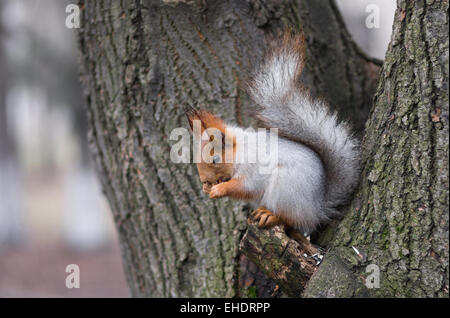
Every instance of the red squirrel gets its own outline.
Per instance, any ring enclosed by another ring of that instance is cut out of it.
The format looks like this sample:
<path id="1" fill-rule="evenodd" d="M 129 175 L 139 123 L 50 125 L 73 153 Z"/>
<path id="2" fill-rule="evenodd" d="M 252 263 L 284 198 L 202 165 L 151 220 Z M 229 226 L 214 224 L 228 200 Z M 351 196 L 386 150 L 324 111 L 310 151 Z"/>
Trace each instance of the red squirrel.
<path id="1" fill-rule="evenodd" d="M 260 173 L 259 163 L 236 162 L 236 148 L 241 145 L 246 151 L 253 152 L 257 151 L 256 147 L 245 141 L 252 133 L 234 125 L 228 124 L 218 117 L 204 110 L 188 109 L 187 114 L 191 129 L 196 119 L 200 122 L 202 135 L 210 128 L 215 128 L 220 132 L 223 145 L 221 153 L 213 155 L 212 160 L 206 161 L 202 159 L 197 165 L 204 192 L 208 193 L 211 199 L 226 197 L 253 202 L 258 208 L 251 214 L 261 228 L 283 223 L 305 233 L 311 233 L 318 225 L 339 212 L 336 208 L 347 201 L 357 185 L 359 174 L 359 144 L 351 133 L 347 123 L 338 121 L 336 114 L 330 110 L 323 100 L 311 98 L 307 91 L 298 84 L 303 65 L 304 40 L 302 35 L 297 35 L 287 32 L 277 46 L 266 53 L 260 68 L 256 70 L 248 86 L 248 92 L 257 105 L 257 117 L 266 128 L 277 128 L 279 133 L 278 144 L 278 157 L 269 164 L 269 173 Z M 224 160 L 226 146 L 223 140 L 231 140 L 232 154 L 232 162 Z M 202 151 L 208 141 L 217 139 L 212 136 L 210 140 L 202 141 L 198 151 Z M 273 155 L 267 152 L 268 157 Z"/>

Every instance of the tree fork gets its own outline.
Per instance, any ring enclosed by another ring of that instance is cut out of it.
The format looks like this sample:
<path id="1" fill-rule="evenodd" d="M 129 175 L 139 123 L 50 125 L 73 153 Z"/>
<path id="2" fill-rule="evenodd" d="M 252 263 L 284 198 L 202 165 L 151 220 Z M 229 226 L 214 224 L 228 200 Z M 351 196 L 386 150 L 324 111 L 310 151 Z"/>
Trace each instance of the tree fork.
<path id="1" fill-rule="evenodd" d="M 174 127 L 185 127 L 183 104 L 200 105 L 227 120 L 247 126 L 254 122 L 248 114 L 253 105 L 240 86 L 255 63 L 259 61 L 265 48 L 265 36 L 280 34 L 284 28 L 304 29 L 307 59 L 302 79 L 304 85 L 312 90 L 313 95 L 324 97 L 345 118 L 350 118 L 360 131 L 367 116 L 378 70 L 376 63 L 362 55 L 352 41 L 332 1 L 295 1 L 251 0 L 218 1 L 100 0 L 96 1 L 80 1 L 81 21 L 79 36 L 81 75 L 87 106 L 90 148 L 117 226 L 127 279 L 133 296 L 172 297 L 216 296 L 229 297 L 240 295 L 238 279 L 247 269 L 240 266 L 239 243 L 245 231 L 246 219 L 244 204 L 227 200 L 210 201 L 202 192 L 195 166 L 170 163 L 170 133 Z M 258 290 L 257 295 L 265 294 Z"/>

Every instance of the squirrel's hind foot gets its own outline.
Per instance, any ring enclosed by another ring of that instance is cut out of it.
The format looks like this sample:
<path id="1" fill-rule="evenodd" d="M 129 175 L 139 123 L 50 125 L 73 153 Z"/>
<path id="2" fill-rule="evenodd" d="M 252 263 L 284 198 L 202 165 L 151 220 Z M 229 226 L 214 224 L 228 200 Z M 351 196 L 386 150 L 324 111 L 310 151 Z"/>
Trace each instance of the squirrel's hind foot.
<path id="1" fill-rule="evenodd" d="M 265 228 L 274 226 L 281 223 L 281 221 L 279 217 L 275 215 L 269 210 L 264 207 L 259 207 L 251 213 L 251 219 L 255 221 L 259 220 L 258 225 L 259 228 Z"/>

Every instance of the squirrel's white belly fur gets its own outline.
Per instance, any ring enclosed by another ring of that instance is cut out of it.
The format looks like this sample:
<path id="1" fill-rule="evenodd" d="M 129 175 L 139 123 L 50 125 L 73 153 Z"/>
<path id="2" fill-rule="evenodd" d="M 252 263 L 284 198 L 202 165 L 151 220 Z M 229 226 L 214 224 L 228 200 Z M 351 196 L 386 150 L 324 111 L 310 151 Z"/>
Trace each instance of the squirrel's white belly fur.
<path id="1" fill-rule="evenodd" d="M 232 132 L 235 136 L 239 136 L 238 140 L 244 140 L 243 152 L 249 157 L 257 158 L 257 162 L 235 164 L 234 174 L 233 178 L 242 177 L 246 191 L 260 194 L 259 199 L 252 202 L 258 206 L 263 206 L 271 211 L 276 215 L 291 221 L 295 227 L 305 232 L 310 232 L 321 222 L 327 220 L 327 210 L 324 204 L 325 173 L 322 162 L 316 153 L 308 147 L 302 144 L 278 137 L 278 153 L 271 153 L 267 144 L 265 151 L 266 156 L 261 162 L 258 157 L 257 143 L 251 143 L 247 140 L 256 140 L 256 136 L 249 136 L 255 132 L 249 132 L 237 127 L 233 127 Z"/>

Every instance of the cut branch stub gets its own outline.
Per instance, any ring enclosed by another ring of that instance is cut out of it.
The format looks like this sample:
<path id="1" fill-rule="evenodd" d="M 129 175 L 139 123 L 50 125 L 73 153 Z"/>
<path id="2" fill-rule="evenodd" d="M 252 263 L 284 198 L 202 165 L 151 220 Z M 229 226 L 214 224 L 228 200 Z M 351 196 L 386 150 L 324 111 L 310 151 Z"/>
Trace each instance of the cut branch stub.
<path id="1" fill-rule="evenodd" d="M 320 256 L 320 252 L 305 238 L 301 239 L 301 235 L 298 233 L 292 238 L 287 235 L 284 226 L 277 226 L 267 229 L 262 229 L 258 228 L 256 223 L 249 222 L 248 228 L 240 243 L 240 250 L 244 254 L 253 262 L 286 293 L 289 297 L 300 297 L 304 289 L 310 278 L 315 271 L 319 262 L 316 256 Z"/>

